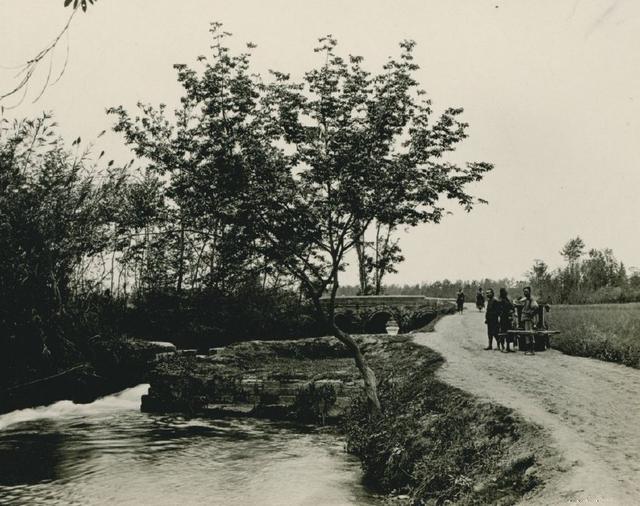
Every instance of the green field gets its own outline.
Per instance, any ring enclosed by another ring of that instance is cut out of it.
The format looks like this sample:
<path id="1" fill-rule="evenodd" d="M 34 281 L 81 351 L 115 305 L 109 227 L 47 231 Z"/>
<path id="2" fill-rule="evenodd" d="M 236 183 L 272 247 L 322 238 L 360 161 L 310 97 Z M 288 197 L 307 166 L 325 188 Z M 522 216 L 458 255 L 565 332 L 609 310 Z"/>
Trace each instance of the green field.
<path id="1" fill-rule="evenodd" d="M 621 363 L 634 368 L 640 368 L 640 303 L 629 303 L 627 304 L 567 305 L 552 306 L 549 316 L 551 329 L 562 331 L 560 335 L 553 337 L 552 346 L 567 354 L 595 358 L 603 360 Z"/>

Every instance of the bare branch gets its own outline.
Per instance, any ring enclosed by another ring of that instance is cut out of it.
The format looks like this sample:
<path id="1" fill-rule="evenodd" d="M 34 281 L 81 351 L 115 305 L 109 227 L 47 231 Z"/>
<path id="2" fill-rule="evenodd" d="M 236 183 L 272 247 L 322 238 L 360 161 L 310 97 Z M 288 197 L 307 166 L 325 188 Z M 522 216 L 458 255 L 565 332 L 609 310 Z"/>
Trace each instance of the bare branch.
<path id="1" fill-rule="evenodd" d="M 42 90 L 34 101 L 35 102 L 41 97 L 48 86 L 50 81 L 52 69 L 52 62 L 53 52 L 61 39 L 68 31 L 75 14 L 77 11 L 73 10 L 67 22 L 60 32 L 50 44 L 36 54 L 33 58 L 29 60 L 22 66 L 18 67 L 19 71 L 16 77 L 22 76 L 18 84 L 10 91 L 0 95 L 0 102 L 14 95 L 23 90 L 25 95 L 29 84 L 34 74 L 42 60 L 49 56 L 49 70 L 45 84 Z M 53 84 L 57 82 L 66 68 L 67 61 L 66 59 L 62 72 L 59 77 L 55 80 Z M 14 108 L 21 104 L 24 99 L 24 95 L 19 103 L 6 109 Z M 68 46 L 67 48 L 67 58 L 68 60 Z"/>

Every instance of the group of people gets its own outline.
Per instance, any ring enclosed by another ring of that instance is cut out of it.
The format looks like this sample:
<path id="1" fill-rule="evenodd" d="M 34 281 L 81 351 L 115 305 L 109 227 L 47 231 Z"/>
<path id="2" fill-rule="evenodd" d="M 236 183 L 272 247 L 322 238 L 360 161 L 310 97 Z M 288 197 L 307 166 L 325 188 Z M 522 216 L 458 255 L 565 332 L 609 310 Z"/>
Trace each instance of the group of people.
<path id="1" fill-rule="evenodd" d="M 499 298 L 495 298 L 494 289 L 488 288 L 484 293 L 480 287 L 476 295 L 476 306 L 479 311 L 484 310 L 486 301 L 485 323 L 487 326 L 488 344 L 485 350 L 493 350 L 495 341 L 495 349 L 505 352 L 512 352 L 511 345 L 515 346 L 514 335 L 507 331 L 514 329 L 514 318 L 516 314 L 516 306 L 519 306 L 519 321 L 522 330 L 529 331 L 534 330 L 534 321 L 537 317 L 538 311 L 538 303 L 532 298 L 531 287 L 524 287 L 523 296 L 514 304 L 509 298 L 506 288 L 499 289 Z M 461 288 L 456 299 L 458 311 L 461 315 L 464 309 L 465 295 Z M 533 346 L 530 347 L 524 352 L 533 354 Z"/>

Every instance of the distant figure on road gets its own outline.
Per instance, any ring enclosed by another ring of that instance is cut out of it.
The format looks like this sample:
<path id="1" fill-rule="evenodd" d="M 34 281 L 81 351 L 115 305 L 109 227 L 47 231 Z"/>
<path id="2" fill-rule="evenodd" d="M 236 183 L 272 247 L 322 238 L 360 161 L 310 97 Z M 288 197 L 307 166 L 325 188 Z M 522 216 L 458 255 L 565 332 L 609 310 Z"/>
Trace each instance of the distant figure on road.
<path id="1" fill-rule="evenodd" d="M 463 292 L 462 288 L 460 288 L 457 294 L 456 302 L 457 306 L 457 310 L 459 314 L 462 314 L 463 312 L 465 300 L 465 295 Z"/>
<path id="2" fill-rule="evenodd" d="M 494 297 L 494 290 L 490 288 L 486 290 L 487 300 L 487 307 L 485 317 L 485 322 L 487 326 L 488 341 L 488 345 L 484 350 L 489 350 L 493 349 L 493 339 L 496 338 L 496 349 L 498 349 L 499 319 L 501 311 L 501 305 Z"/>
<path id="3" fill-rule="evenodd" d="M 481 311 L 484 309 L 485 303 L 485 298 L 482 291 L 482 288 L 479 287 L 477 291 L 476 298 L 476 305 L 478 310 Z"/>
<path id="4" fill-rule="evenodd" d="M 512 329 L 513 323 L 514 307 L 513 303 L 509 300 L 506 288 L 500 288 L 499 296 L 500 310 L 500 329 L 499 344 L 501 349 L 506 352 L 512 352 L 510 346 L 514 341 L 513 335 L 509 334 L 508 331 Z M 504 344 L 506 340 L 506 349 L 505 351 Z"/>
<path id="5" fill-rule="evenodd" d="M 534 323 L 538 313 L 538 304 L 532 297 L 530 287 L 525 287 L 523 290 L 524 297 L 520 301 L 522 304 L 521 320 L 525 331 L 533 331 L 535 326 Z M 534 337 L 532 333 L 525 335 L 525 353 L 534 355 Z"/>

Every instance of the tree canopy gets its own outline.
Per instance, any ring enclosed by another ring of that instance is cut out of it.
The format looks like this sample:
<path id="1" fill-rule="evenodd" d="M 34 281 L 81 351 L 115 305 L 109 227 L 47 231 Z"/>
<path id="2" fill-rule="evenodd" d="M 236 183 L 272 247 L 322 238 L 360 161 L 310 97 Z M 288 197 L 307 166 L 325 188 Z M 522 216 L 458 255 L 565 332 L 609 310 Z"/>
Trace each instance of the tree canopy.
<path id="1" fill-rule="evenodd" d="M 576 261 L 582 256 L 584 252 L 585 244 L 583 240 L 578 236 L 569 240 L 564 246 L 560 252 L 567 262 L 571 263 Z"/>
<path id="2" fill-rule="evenodd" d="M 339 56 L 336 41 L 331 35 L 321 38 L 316 49 L 318 65 L 310 69 L 299 83 L 283 72 L 273 71 L 268 82 L 251 71 L 252 43 L 245 52 L 235 56 L 226 44 L 229 35 L 219 23 L 212 23 L 212 54 L 197 58 L 203 68 L 194 69 L 182 64 L 175 66 L 184 91 L 179 108 L 169 117 L 164 106 L 139 105 L 139 115 L 133 116 L 119 106 L 108 111 L 116 117 L 115 131 L 121 131 L 137 155 L 148 162 L 147 172 L 164 190 L 168 220 L 163 233 L 175 238 L 175 287 L 182 288 L 186 262 L 207 257 L 213 267 L 221 255 L 229 255 L 222 264 L 241 266 L 242 272 L 277 272 L 297 282 L 316 309 L 317 315 L 353 353 L 363 374 L 372 406 L 379 408 L 374 377 L 353 340 L 334 324 L 334 303 L 346 254 L 354 248 L 370 226 L 409 226 L 440 221 L 445 213 L 444 200 L 453 200 L 469 212 L 477 201 L 467 190 L 468 184 L 479 181 L 493 166 L 483 162 L 470 162 L 460 167 L 447 157 L 467 135 L 461 108 L 448 108 L 434 120 L 431 103 L 414 76 L 419 67 L 414 61 L 412 40 L 400 43 L 400 56 L 389 59 L 379 74 L 364 69 L 362 56 Z M 398 244 L 386 242 L 390 259 L 400 260 Z M 381 273 L 392 268 L 389 263 L 380 262 Z"/>

